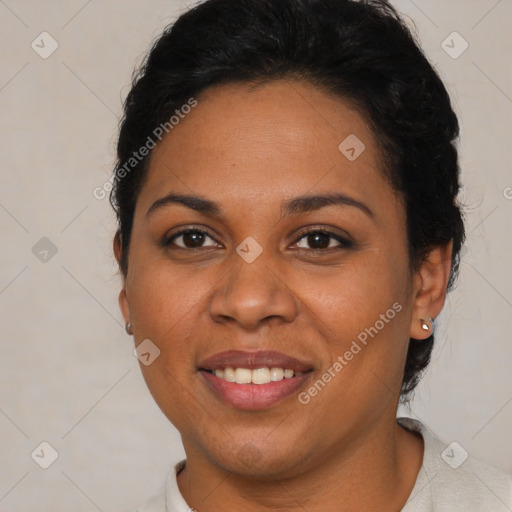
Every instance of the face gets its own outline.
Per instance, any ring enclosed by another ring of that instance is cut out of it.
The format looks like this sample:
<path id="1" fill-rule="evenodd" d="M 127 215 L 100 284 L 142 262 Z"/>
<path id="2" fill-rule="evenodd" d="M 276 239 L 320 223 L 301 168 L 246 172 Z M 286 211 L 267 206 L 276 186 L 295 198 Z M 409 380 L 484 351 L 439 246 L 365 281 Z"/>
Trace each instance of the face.
<path id="1" fill-rule="evenodd" d="M 303 82 L 279 81 L 258 86 L 227 85 L 211 88 L 197 98 L 198 104 L 155 148 L 146 180 L 137 201 L 129 250 L 129 265 L 119 303 L 126 321 L 132 322 L 136 345 L 148 339 L 161 353 L 150 365 L 140 364 L 147 384 L 159 407 L 181 433 L 187 454 L 240 474 L 295 474 L 319 462 L 326 463 L 333 452 L 355 442 L 361 430 L 375 428 L 380 422 L 394 420 L 414 310 L 415 285 L 408 259 L 405 209 L 401 199 L 383 176 L 378 146 L 364 118 L 347 103 Z"/>

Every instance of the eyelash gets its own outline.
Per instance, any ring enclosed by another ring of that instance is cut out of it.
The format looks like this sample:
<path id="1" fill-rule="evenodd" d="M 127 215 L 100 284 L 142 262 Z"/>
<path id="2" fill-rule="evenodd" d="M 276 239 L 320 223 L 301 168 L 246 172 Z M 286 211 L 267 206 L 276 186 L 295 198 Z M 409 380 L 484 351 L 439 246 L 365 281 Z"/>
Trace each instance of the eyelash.
<path id="1" fill-rule="evenodd" d="M 334 239 L 338 242 L 340 246 L 323 248 L 299 248 L 294 250 L 303 250 L 319 252 L 325 252 L 333 250 L 346 249 L 350 249 L 354 247 L 353 242 L 337 234 L 324 229 L 315 228 L 311 228 L 300 233 L 299 237 L 295 239 L 294 245 L 308 236 L 314 234 L 322 234 Z M 184 234 L 197 233 L 207 236 L 218 243 L 210 233 L 204 229 L 188 227 L 179 231 L 168 237 L 165 237 L 163 241 L 163 246 L 167 247 L 171 246 L 173 241 Z M 190 248 L 178 246 L 174 246 L 173 250 L 177 249 L 180 250 L 204 250 L 203 247 Z"/>

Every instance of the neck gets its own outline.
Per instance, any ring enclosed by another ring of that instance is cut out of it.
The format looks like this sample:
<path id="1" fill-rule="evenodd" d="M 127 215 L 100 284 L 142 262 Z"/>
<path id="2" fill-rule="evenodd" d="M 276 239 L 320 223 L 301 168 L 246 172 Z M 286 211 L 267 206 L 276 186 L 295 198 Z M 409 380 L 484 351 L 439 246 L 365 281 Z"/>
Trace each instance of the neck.
<path id="1" fill-rule="evenodd" d="M 249 512 L 264 512 L 279 509 L 291 512 L 316 511 L 356 512 L 362 510 L 396 511 L 403 508 L 414 486 L 423 458 L 423 441 L 421 437 L 402 428 L 394 421 L 381 422 L 364 432 L 359 431 L 352 441 L 344 441 L 343 447 L 332 447 L 313 462 L 311 458 L 292 476 L 269 474 L 267 478 L 263 477 L 254 478 L 221 469 L 190 446 L 186 446 L 187 462 L 185 469 L 178 475 L 178 485 L 181 493 L 189 505 L 199 512 L 211 512 L 221 510 L 243 510 Z"/>

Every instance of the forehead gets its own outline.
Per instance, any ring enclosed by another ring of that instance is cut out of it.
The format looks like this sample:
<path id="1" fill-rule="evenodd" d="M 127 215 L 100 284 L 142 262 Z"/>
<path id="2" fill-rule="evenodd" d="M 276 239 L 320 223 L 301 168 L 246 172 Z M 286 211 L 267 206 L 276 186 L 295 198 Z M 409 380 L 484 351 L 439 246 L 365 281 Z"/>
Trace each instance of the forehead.
<path id="1" fill-rule="evenodd" d="M 147 177 L 138 201 L 147 209 L 150 201 L 166 193 L 177 190 L 214 198 L 219 202 L 229 202 L 244 206 L 247 201 L 262 200 L 275 201 L 316 190 L 322 191 L 340 189 L 355 196 L 370 196 L 387 185 L 380 166 L 381 157 L 380 150 L 365 118 L 350 103 L 306 83 L 288 80 L 281 80 L 258 85 L 234 84 L 212 87 L 196 98 L 197 104 L 163 139 L 153 151 Z"/>

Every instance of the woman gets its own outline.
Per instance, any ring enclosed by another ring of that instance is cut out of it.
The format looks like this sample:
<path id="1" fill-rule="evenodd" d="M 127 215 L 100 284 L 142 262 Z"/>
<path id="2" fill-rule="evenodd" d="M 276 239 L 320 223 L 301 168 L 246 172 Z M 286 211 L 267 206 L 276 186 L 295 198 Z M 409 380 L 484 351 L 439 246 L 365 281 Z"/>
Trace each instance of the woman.
<path id="1" fill-rule="evenodd" d="M 312 0 L 208 0 L 181 16 L 154 44 L 128 95 L 118 143 L 118 158 L 111 200 L 120 222 L 113 248 L 124 280 L 119 300 L 128 333 L 133 335 L 145 380 L 159 407 L 180 432 L 187 458 L 174 466 L 164 491 L 139 511 L 346 511 L 509 510 L 512 505 L 511 479 L 506 474 L 471 458 L 457 445 L 448 447 L 417 421 L 396 417 L 399 400 L 406 401 L 428 363 L 434 340 L 434 324 L 456 275 L 464 228 L 457 200 L 459 173 L 456 147 L 458 123 L 445 88 L 394 9 L 384 1 Z"/>

